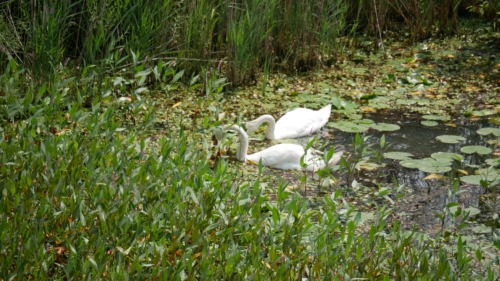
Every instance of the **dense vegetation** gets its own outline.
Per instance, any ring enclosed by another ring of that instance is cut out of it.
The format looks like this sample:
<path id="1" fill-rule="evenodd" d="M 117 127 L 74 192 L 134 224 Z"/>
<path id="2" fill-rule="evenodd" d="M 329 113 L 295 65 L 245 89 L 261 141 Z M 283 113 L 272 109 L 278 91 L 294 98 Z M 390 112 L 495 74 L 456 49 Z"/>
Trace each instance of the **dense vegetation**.
<path id="1" fill-rule="evenodd" d="M 386 201 L 394 204 L 376 206 L 376 216 L 368 224 L 339 190 L 320 198 L 311 209 L 311 201 L 284 181 L 269 185 L 261 166 L 254 177 L 242 177 L 243 171 L 223 159 L 209 160 L 215 153 L 209 136 L 221 123 L 227 81 L 235 85 L 254 80 L 261 73 L 277 70 L 296 72 L 332 63 L 339 56 L 350 55 L 345 46 L 359 44 L 356 36 L 361 32 L 379 38 L 397 22 L 405 26 L 409 42 L 435 35 L 457 33 L 459 13 L 469 11 L 494 19 L 500 7 L 492 1 L 440 1 L 439 10 L 433 1 L 250 1 L 242 2 L 212 1 L 60 1 L 49 4 L 45 1 L 14 1 L 3 4 L 0 22 L 0 62 L 3 72 L 0 78 L 0 280 L 29 279 L 99 279 L 231 280 L 276 278 L 280 280 L 347 280 L 358 278 L 387 280 L 498 279 L 498 256 L 488 256 L 480 249 L 472 250 L 459 234 L 467 217 L 453 200 L 458 192 L 458 182 L 449 187 L 449 203 L 439 218 L 452 221 L 457 235 L 443 230 L 431 237 L 427 234 L 403 229 L 392 213 L 403 187 L 379 187 L 375 204 Z M 196 100 L 197 108 L 192 115 L 176 119 L 169 115 L 168 108 L 156 106 L 163 99 Z M 361 137 L 357 137 L 358 149 L 363 150 Z M 182 126 L 186 121 L 192 124 L 188 131 Z M 342 169 L 352 169 L 345 160 Z"/>
<path id="2" fill-rule="evenodd" d="M 171 0 L 155 1 L 107 1 L 59 0 L 51 2 L 22 0 L 3 3 L 0 17 L 0 67 L 5 66 L 11 56 L 26 66 L 35 74 L 45 76 L 55 71 L 59 64 L 76 66 L 87 65 L 101 65 L 112 58 L 133 51 L 139 61 L 145 61 L 150 67 L 160 60 L 181 63 L 180 68 L 192 73 L 222 68 L 225 76 L 235 85 L 255 80 L 261 71 L 282 70 L 293 73 L 332 64 L 338 55 L 345 52 L 344 46 L 357 43 L 350 39 L 357 34 L 367 34 L 375 36 L 380 40 L 386 39 L 388 31 L 398 31 L 397 37 L 413 42 L 433 36 L 450 35 L 458 32 L 458 14 L 470 16 L 479 15 L 489 20 L 498 28 L 497 18 L 500 7 L 496 1 L 484 0 L 444 0 L 440 1 L 396 0 L 360 1 L 233 1 L 175 1 Z M 383 41 L 376 44 L 383 48 Z"/>

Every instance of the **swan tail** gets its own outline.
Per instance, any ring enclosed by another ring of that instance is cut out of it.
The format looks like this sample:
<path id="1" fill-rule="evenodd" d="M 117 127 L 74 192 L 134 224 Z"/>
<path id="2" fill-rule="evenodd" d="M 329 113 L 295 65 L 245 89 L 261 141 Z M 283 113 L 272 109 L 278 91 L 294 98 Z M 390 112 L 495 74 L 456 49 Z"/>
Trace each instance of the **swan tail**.
<path id="1" fill-rule="evenodd" d="M 330 160 L 329 159 L 328 166 L 330 167 L 335 165 L 339 163 L 343 154 L 344 151 L 343 150 L 341 151 L 335 152 Z"/>

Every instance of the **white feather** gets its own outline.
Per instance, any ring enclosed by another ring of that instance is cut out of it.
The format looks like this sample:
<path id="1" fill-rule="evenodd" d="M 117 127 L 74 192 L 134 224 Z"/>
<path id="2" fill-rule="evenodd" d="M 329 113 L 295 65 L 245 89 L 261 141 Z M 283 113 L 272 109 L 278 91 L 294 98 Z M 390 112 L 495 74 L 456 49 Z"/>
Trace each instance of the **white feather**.
<path id="1" fill-rule="evenodd" d="M 250 134 L 256 130 L 263 123 L 269 123 L 265 135 L 267 139 L 297 138 L 308 135 L 316 132 L 322 128 L 328 121 L 331 111 L 331 103 L 317 111 L 305 108 L 297 108 L 287 113 L 276 122 L 274 118 L 270 115 L 263 115 L 256 119 L 248 122 L 246 124 L 247 133 Z"/>
<path id="2" fill-rule="evenodd" d="M 258 163 L 261 159 L 263 165 L 278 169 L 286 170 L 297 169 L 303 169 L 300 165 L 300 159 L 305 153 L 304 162 L 306 165 L 306 170 L 313 171 L 325 167 L 325 162 L 322 157 L 315 156 L 315 149 L 308 149 L 307 154 L 301 145 L 293 144 L 281 144 L 275 145 L 253 154 L 248 155 L 248 136 L 242 128 L 236 125 L 234 125 L 227 128 L 228 130 L 232 130 L 239 133 L 240 141 L 240 145 L 236 154 L 237 159 L 241 161 L 250 160 L 251 162 Z M 340 161 L 343 151 L 334 152 L 334 154 L 328 163 L 328 167 L 335 165 Z"/>

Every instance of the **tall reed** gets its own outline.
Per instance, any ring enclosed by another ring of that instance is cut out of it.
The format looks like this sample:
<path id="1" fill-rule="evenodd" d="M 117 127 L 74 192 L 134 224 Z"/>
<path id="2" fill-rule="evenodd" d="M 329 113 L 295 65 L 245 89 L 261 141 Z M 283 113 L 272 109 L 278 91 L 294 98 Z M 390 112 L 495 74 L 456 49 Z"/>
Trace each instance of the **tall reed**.
<path id="1" fill-rule="evenodd" d="M 125 49 L 133 51 L 141 61 L 147 58 L 153 64 L 162 59 L 166 61 L 175 59 L 187 73 L 218 70 L 235 85 L 255 81 L 263 68 L 294 73 L 311 69 L 328 63 L 341 47 L 339 38 L 360 31 L 381 37 L 384 30 L 399 28 L 402 24 L 410 34 L 411 41 L 426 38 L 436 33 L 448 35 L 457 31 L 458 12 L 465 7 L 482 14 L 495 15 L 499 6 L 486 1 L 442 0 L 438 1 L 392 0 L 327 1 L 257 0 L 223 0 L 211 1 L 201 0 L 183 1 L 165 0 L 157 1 L 139 0 L 111 1 L 55 0 L 51 2 L 37 0 L 29 1 L 7 1 L 0 11 L 0 67 L 5 66 L 11 56 L 22 63 L 42 81 L 50 76 L 58 65 L 98 65 L 117 51 Z"/>

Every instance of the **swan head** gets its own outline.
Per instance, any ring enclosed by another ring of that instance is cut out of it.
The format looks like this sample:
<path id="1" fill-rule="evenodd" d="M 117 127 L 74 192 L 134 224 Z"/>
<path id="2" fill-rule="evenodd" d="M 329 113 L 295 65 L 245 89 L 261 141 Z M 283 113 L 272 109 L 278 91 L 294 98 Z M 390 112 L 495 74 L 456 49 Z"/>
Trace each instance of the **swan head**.
<path id="1" fill-rule="evenodd" d="M 266 131 L 266 138 L 270 139 L 274 139 L 274 137 L 275 119 L 271 116 L 273 115 L 267 115 L 267 114 L 261 116 L 254 120 L 250 121 L 248 121 L 245 125 L 247 135 L 248 134 L 250 134 L 257 130 L 262 123 L 267 123 L 268 127 Z"/>
<path id="2" fill-rule="evenodd" d="M 254 120 L 246 123 L 245 126 L 247 134 L 251 134 L 257 130 L 260 125 L 256 120 Z"/>
<path id="3" fill-rule="evenodd" d="M 220 142 L 224 137 L 225 134 L 223 129 L 219 127 L 218 127 L 214 129 L 214 135 L 216 139 L 216 140 Z"/>

